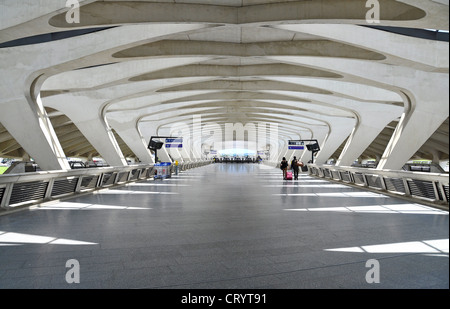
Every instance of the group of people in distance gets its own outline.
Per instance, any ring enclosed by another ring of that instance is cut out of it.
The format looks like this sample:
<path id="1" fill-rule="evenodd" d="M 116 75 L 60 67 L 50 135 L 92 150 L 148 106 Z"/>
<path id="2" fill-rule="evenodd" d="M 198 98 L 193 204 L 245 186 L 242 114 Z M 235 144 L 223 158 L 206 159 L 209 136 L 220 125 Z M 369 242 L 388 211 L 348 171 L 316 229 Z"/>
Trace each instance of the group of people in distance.
<path id="1" fill-rule="evenodd" d="M 294 180 L 298 180 L 299 169 L 304 165 L 303 162 L 297 160 L 296 156 L 294 156 L 292 161 L 290 167 L 292 170 Z M 283 157 L 281 162 L 280 164 L 280 168 L 283 172 L 283 179 L 285 180 L 289 179 L 287 180 L 293 179 L 288 174 L 288 170 L 289 164 L 285 157 Z"/>

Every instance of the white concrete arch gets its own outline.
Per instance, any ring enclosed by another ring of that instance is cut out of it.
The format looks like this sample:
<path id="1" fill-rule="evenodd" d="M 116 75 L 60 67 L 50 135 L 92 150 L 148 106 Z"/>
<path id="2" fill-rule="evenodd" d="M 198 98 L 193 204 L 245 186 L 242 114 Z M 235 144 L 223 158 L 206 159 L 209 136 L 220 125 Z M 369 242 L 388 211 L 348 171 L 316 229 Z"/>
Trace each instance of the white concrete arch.
<path id="1" fill-rule="evenodd" d="M 158 120 L 154 132 L 201 114 L 207 124 L 264 122 L 278 126 L 280 141 L 268 143 L 280 152 L 275 156 L 288 155 L 286 141 L 301 136 L 315 137 L 320 141 L 321 149 L 316 158 L 318 163 L 325 163 L 332 156 L 338 158 L 336 164 L 346 166 L 369 152 L 380 158 L 379 169 L 400 169 L 410 158 L 424 156 L 436 160 L 448 159 L 448 127 L 448 90 L 449 50 L 448 35 L 426 29 L 448 30 L 448 3 L 429 0 L 380 1 L 380 23 L 367 19 L 368 9 L 361 0 L 289 1 L 270 0 L 232 1 L 214 0 L 152 1 L 80 1 L 80 23 L 67 23 L 65 2 L 24 0 L 20 2 L 5 0 L 0 6 L 0 107 L 7 112 L 0 115 L 0 155 L 29 155 L 45 170 L 68 168 L 65 157 L 76 153 L 76 144 L 69 138 L 71 130 L 80 131 L 87 141 L 80 149 L 95 148 L 112 165 L 126 164 L 113 131 L 142 162 L 153 162 L 142 129 L 151 120 Z M 197 154 L 179 153 L 180 158 L 195 159 Z M 190 120 L 188 128 L 197 135 L 201 133 Z"/>

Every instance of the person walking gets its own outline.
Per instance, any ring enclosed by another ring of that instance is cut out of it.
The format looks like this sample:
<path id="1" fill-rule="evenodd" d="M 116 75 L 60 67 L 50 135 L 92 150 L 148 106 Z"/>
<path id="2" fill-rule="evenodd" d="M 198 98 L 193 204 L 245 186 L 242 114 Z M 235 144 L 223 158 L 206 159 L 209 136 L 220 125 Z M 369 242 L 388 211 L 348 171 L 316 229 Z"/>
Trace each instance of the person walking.
<path id="1" fill-rule="evenodd" d="M 294 180 L 298 180 L 299 169 L 299 165 L 300 165 L 298 160 L 297 160 L 296 156 L 294 156 L 292 161 L 291 162 L 291 168 L 293 171 Z"/>
<path id="2" fill-rule="evenodd" d="M 283 179 L 286 180 L 286 175 L 288 166 L 288 162 L 285 157 L 283 157 L 281 162 L 280 164 L 280 168 L 283 172 Z"/>

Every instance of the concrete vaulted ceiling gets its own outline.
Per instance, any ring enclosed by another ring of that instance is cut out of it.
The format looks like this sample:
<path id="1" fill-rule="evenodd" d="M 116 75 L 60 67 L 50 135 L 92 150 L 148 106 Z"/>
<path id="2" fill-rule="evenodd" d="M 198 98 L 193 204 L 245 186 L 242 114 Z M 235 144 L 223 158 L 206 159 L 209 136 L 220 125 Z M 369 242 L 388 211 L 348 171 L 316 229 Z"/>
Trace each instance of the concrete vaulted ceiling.
<path id="1" fill-rule="evenodd" d="M 259 124 L 277 124 L 279 134 L 279 154 L 285 154 L 287 139 L 318 139 L 322 146 L 317 158 L 319 164 L 333 157 L 341 165 L 350 165 L 355 159 L 378 158 L 381 168 L 398 169 L 411 158 L 422 158 L 436 161 L 448 159 L 448 88 L 449 50 L 448 35 L 428 29 L 449 30 L 448 0 L 379 0 L 380 23 L 370 23 L 366 18 L 371 7 L 361 0 L 343 0 L 283 1 L 279 0 L 79 1 L 79 23 L 68 23 L 66 1 L 5 0 L 0 3 L 0 79 L 0 157 L 32 157 L 45 169 L 65 167 L 64 158 L 102 156 L 112 165 L 126 164 L 125 157 L 135 157 L 145 163 L 153 160 L 146 147 L 151 135 L 167 134 L 171 125 L 183 122 L 194 132 L 196 116 L 200 116 L 203 124 L 217 124 L 223 129 L 226 123 Z"/>

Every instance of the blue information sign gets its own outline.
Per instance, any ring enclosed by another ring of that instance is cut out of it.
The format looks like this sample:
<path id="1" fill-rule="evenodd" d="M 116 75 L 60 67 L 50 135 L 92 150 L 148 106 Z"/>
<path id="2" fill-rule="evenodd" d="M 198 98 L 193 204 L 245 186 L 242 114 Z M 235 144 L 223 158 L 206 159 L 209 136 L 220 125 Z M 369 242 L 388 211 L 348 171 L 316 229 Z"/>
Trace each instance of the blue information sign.
<path id="1" fill-rule="evenodd" d="M 291 150 L 304 150 L 304 143 L 303 141 L 295 140 L 289 140 L 288 143 L 288 149 Z"/>
<path id="2" fill-rule="evenodd" d="M 182 148 L 183 146 L 183 139 L 167 138 L 165 141 L 165 147 L 168 148 Z"/>

